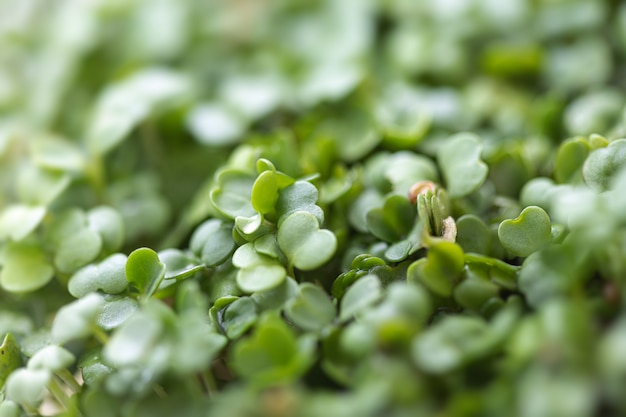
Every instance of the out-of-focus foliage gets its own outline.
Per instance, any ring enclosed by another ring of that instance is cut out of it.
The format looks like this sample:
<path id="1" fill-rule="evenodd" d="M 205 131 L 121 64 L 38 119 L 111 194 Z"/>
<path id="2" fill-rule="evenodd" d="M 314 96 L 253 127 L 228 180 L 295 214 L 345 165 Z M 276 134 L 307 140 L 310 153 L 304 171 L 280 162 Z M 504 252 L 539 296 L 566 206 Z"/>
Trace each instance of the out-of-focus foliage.
<path id="1" fill-rule="evenodd" d="M 626 6 L 615 0 L 209 0 L 0 0 L 0 415 L 125 416 L 453 416 L 586 417 L 625 414 L 626 268 L 626 143 L 625 134 Z"/>

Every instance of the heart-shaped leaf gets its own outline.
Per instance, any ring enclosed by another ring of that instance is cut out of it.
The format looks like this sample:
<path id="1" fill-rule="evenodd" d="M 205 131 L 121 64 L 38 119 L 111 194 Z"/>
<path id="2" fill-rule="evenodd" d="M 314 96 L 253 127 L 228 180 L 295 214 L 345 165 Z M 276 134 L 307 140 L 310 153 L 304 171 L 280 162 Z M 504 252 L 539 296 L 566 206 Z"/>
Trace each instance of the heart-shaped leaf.
<path id="1" fill-rule="evenodd" d="M 536 206 L 530 206 L 525 208 L 517 218 L 503 221 L 498 228 L 498 236 L 504 248 L 514 255 L 524 257 L 526 257 L 550 243 L 552 239 L 550 218 L 544 210 Z"/>
<path id="2" fill-rule="evenodd" d="M 15 205 L 7 207 L 0 216 L 0 241 L 9 237 L 13 240 L 18 241 L 23 239 L 38 227 L 46 213 L 45 207 L 39 206 Z"/>
<path id="3" fill-rule="evenodd" d="M 317 218 L 320 225 L 324 222 L 324 215 L 322 209 L 316 205 L 318 198 L 318 192 L 315 186 L 309 182 L 305 181 L 297 181 L 282 190 L 276 204 L 276 209 L 279 216 L 278 225 L 280 227 L 283 221 L 289 216 L 297 211 L 305 211 L 311 213 Z"/>
<path id="4" fill-rule="evenodd" d="M 334 321 L 336 314 L 335 307 L 332 302 L 329 295 L 320 287 L 309 283 L 303 283 L 300 286 L 298 295 L 287 304 L 285 311 L 288 318 L 301 328 L 307 331 L 320 332 Z"/>
<path id="5" fill-rule="evenodd" d="M 123 254 L 114 254 L 97 264 L 90 264 L 79 270 L 71 277 L 68 283 L 68 291 L 75 297 L 79 298 L 91 292 L 102 291 L 108 294 L 118 294 L 122 292 L 127 288 L 128 282 L 126 278 L 125 268 L 127 260 L 127 256 Z"/>
<path id="6" fill-rule="evenodd" d="M 464 255 L 460 246 L 452 242 L 441 240 L 431 245 L 428 250 L 427 258 L 422 258 L 410 265 L 407 271 L 407 280 L 415 282 L 420 282 L 435 294 L 445 297 L 451 297 L 454 283 L 459 279 L 464 266 Z"/>
<path id="7" fill-rule="evenodd" d="M 481 157 L 482 147 L 480 139 L 476 135 L 469 133 L 460 133 L 455 135 L 438 150 L 437 157 L 440 166 L 442 170 L 447 190 L 451 198 L 455 198 L 462 197 L 476 190 L 486 179 L 488 172 L 488 166 L 479 158 Z"/>
<path id="8" fill-rule="evenodd" d="M 251 203 L 251 198 L 252 188 L 256 178 L 247 172 L 235 169 L 226 169 L 217 174 L 217 188 L 212 191 L 210 195 L 210 199 L 214 207 L 223 215 L 229 218 L 233 219 L 238 216 L 249 217 L 256 213 Z"/>
<path id="9" fill-rule="evenodd" d="M 53 278 L 54 270 L 43 250 L 34 244 L 23 242 L 12 242 L 4 245 L 0 253 L 0 265 L 2 265 L 0 272 L 0 284 L 4 290 L 16 293 L 20 293 L 33 291 L 42 287 L 48 283 Z"/>
<path id="10" fill-rule="evenodd" d="M 231 255 L 235 248 L 235 243 L 232 237 L 232 226 L 217 219 L 210 219 L 198 226 L 191 237 L 190 244 L 190 248 L 193 253 L 200 257 L 207 267 L 213 267 L 222 264 Z"/>
<path id="11" fill-rule="evenodd" d="M 244 291 L 248 292 L 263 291 L 275 287 L 283 282 L 287 275 L 286 271 L 282 264 L 276 260 L 268 256 L 256 252 L 253 243 L 247 243 L 237 249 L 233 255 L 232 262 L 239 270 L 237 274 L 237 285 Z"/>
<path id="12" fill-rule="evenodd" d="M 22 365 L 21 353 L 20 349 L 11 333 L 7 333 L 0 348 L 0 390 L 4 387 L 7 377 L 16 369 Z"/>
<path id="13" fill-rule="evenodd" d="M 128 257 L 126 264 L 126 276 L 129 283 L 139 290 L 144 298 L 150 297 L 156 290 L 159 286 L 165 275 L 166 269 L 165 265 L 160 260 L 158 254 L 151 249 L 147 248 L 139 248 L 132 252 Z"/>
<path id="14" fill-rule="evenodd" d="M 370 232 L 375 236 L 388 242 L 395 242 L 404 238 L 410 231 L 413 225 L 416 214 L 415 206 L 411 205 L 407 197 L 400 195 L 390 195 L 385 200 L 383 207 L 370 210 L 366 216 L 367 226 Z"/>
<path id="15" fill-rule="evenodd" d="M 312 214 L 305 211 L 297 211 L 285 219 L 279 227 L 277 238 L 278 245 L 288 258 L 289 262 L 297 268 L 304 270 L 311 270 L 320 266 L 329 260 L 335 252 L 337 244 L 337 240 L 335 236 L 331 231 L 319 228 L 319 220 Z"/>

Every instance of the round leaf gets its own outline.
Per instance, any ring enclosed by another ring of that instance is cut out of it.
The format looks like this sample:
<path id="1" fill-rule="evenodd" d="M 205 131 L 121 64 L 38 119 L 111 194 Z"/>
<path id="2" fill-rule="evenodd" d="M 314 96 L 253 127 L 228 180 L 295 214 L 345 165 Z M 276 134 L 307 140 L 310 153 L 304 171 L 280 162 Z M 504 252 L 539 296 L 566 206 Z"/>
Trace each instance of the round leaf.
<path id="1" fill-rule="evenodd" d="M 276 201 L 278 200 L 278 183 L 276 177 L 277 176 L 276 172 L 267 170 L 261 173 L 254 182 L 251 195 L 251 202 L 254 209 L 261 214 L 267 214 L 274 211 Z"/>
<path id="2" fill-rule="evenodd" d="M 160 260 L 157 253 L 148 248 L 140 248 L 132 252 L 127 259 L 125 271 L 128 282 L 140 291 L 146 298 L 151 296 L 156 290 L 165 276 L 166 267 Z"/>
<path id="3" fill-rule="evenodd" d="M 62 240 L 55 255 L 54 262 L 56 267 L 61 271 L 67 273 L 71 273 L 75 271 L 95 259 L 101 251 L 103 243 L 101 236 L 96 232 L 87 228 L 83 228 Z"/>

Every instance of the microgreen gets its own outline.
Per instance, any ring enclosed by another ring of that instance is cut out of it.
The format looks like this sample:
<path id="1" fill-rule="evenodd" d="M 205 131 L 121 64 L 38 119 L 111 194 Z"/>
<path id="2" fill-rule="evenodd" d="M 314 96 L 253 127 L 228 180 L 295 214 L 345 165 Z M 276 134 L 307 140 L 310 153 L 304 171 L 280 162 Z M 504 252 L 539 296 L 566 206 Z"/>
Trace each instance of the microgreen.
<path id="1" fill-rule="evenodd" d="M 626 38 L 626 7 L 619 1 L 446 0 L 429 2 L 377 0 L 258 1 L 68 1 L 48 2 L 0 2 L 0 245 L 0 417 L 51 415 L 79 417 L 206 416 L 513 416 L 528 417 L 626 415 L 626 320 L 626 138 L 623 79 Z"/>

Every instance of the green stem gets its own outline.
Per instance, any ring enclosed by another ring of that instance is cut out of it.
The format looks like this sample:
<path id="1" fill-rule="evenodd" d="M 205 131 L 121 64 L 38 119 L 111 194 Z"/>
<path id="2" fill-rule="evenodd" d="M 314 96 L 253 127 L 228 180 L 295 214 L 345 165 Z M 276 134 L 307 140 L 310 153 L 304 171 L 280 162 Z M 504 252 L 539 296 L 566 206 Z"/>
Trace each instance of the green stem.
<path id="1" fill-rule="evenodd" d="M 54 375 L 50 381 L 47 386 L 48 389 L 52 395 L 61 406 L 66 410 L 72 410 L 72 415 L 79 417 L 83 416 L 76 408 L 72 401 L 70 397 L 63 388 L 61 384 L 61 380 L 58 376 Z"/>
<path id="2" fill-rule="evenodd" d="M 63 370 L 57 372 L 56 375 L 67 385 L 71 388 L 73 392 L 78 393 L 82 391 L 82 389 L 81 385 L 77 382 L 75 378 L 67 369 L 63 369 Z"/>
<path id="3" fill-rule="evenodd" d="M 217 392 L 217 384 L 214 377 L 213 376 L 212 372 L 210 370 L 206 370 L 200 373 L 200 377 L 205 388 L 208 396 L 211 397 L 216 390 Z"/>
<path id="4" fill-rule="evenodd" d="M 92 331 L 95 337 L 102 345 L 106 345 L 109 341 L 109 337 L 107 333 L 97 325 L 92 326 Z"/>

